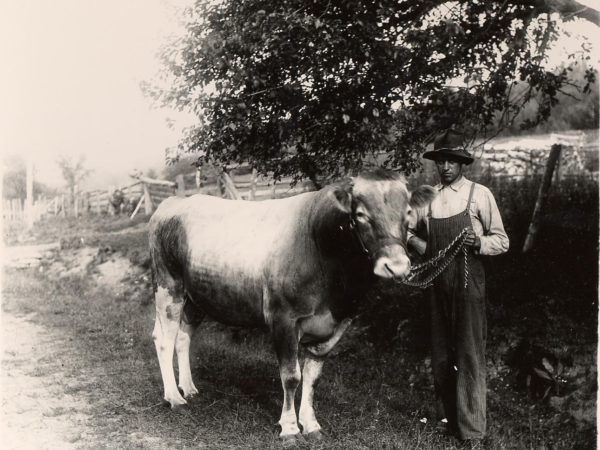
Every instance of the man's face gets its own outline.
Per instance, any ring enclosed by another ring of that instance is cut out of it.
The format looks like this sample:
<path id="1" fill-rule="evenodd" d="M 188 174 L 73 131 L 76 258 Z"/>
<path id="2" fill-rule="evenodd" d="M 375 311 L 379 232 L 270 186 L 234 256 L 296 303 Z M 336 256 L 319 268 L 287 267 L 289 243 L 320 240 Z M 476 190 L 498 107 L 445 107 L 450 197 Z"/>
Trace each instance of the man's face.
<path id="1" fill-rule="evenodd" d="M 448 185 L 452 183 L 459 178 L 462 174 L 463 164 L 453 160 L 446 158 L 442 157 L 435 161 L 442 185 Z"/>

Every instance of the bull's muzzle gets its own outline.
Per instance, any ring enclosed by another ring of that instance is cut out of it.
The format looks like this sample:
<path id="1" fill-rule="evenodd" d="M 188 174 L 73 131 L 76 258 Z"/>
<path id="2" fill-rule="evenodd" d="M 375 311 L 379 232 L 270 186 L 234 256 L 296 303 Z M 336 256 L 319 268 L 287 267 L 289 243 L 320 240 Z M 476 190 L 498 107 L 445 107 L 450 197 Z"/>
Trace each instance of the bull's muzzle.
<path id="1" fill-rule="evenodd" d="M 400 245 L 390 245 L 383 248 L 378 252 L 378 256 L 375 260 L 374 269 L 374 274 L 379 277 L 389 279 L 395 278 L 404 279 L 409 274 L 411 266 L 410 260 L 407 255 L 404 247 Z"/>

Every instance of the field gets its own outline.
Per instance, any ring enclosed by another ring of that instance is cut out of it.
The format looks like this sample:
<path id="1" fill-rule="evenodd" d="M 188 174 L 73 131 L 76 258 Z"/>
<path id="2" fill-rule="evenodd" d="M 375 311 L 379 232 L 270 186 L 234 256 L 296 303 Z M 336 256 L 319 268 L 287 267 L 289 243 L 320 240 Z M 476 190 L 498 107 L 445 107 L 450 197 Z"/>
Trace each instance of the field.
<path id="1" fill-rule="evenodd" d="M 203 323 L 193 341 L 192 372 L 200 393 L 183 413 L 176 414 L 162 404 L 162 384 L 151 336 L 154 315 L 149 280 L 145 217 L 130 222 L 125 218 L 99 217 L 79 219 L 54 219 L 37 228 L 28 240 L 37 243 L 60 242 L 60 248 L 43 257 L 41 266 L 28 269 L 4 268 L 2 289 L 3 387 L 3 433 L 14 448 L 282 448 L 277 436 L 282 394 L 275 358 L 268 337 L 261 332 L 227 328 L 213 322 Z M 589 449 L 595 445 L 597 290 L 597 185 L 571 186 L 550 200 L 557 210 L 548 215 L 537 251 L 523 256 L 517 246 L 506 255 L 487 262 L 489 271 L 488 414 L 489 432 L 486 449 Z M 299 442 L 297 448 L 416 449 L 446 449 L 461 448 L 437 429 L 428 351 L 426 310 L 420 291 L 401 291 L 395 286 L 382 283 L 366 300 L 362 313 L 329 358 L 315 396 L 317 416 L 327 436 L 322 442 Z M 533 196 L 506 186 L 495 186 L 503 211 L 511 211 L 505 222 L 513 242 L 521 242 L 526 222 L 519 214 Z M 15 235 L 4 235 L 10 243 Z"/>

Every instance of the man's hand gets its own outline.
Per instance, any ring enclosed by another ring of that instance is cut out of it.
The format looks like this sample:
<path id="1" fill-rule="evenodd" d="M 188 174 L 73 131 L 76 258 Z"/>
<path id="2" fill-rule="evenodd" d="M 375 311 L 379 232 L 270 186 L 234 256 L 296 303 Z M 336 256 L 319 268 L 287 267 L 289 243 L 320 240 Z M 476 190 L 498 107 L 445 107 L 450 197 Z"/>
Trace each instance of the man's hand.
<path id="1" fill-rule="evenodd" d="M 419 238 L 419 237 L 413 235 L 410 239 L 409 239 L 407 244 L 409 248 L 417 253 L 422 256 L 425 254 L 427 244 L 424 240 Z"/>
<path id="2" fill-rule="evenodd" d="M 467 232 L 466 237 L 464 243 L 465 246 L 475 248 L 473 249 L 479 250 L 481 246 L 481 242 L 480 239 L 475 233 L 473 229 L 469 229 Z"/>

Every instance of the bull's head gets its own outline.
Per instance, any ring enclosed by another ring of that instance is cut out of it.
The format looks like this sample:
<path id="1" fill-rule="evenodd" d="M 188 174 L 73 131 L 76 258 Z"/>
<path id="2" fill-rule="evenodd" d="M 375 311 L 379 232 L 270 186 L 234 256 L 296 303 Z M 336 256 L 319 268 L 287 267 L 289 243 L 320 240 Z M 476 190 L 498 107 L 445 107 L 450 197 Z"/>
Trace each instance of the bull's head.
<path id="1" fill-rule="evenodd" d="M 410 272 L 410 262 L 406 248 L 408 227 L 414 228 L 417 218 L 416 209 L 424 207 L 432 201 L 436 191 L 430 186 L 421 186 L 411 193 L 407 189 L 406 181 L 402 175 L 390 171 L 378 170 L 362 174 L 350 182 L 337 186 L 332 192 L 339 208 L 347 214 L 349 227 L 354 234 L 361 250 L 372 260 L 374 274 L 383 278 L 405 278 Z"/>

